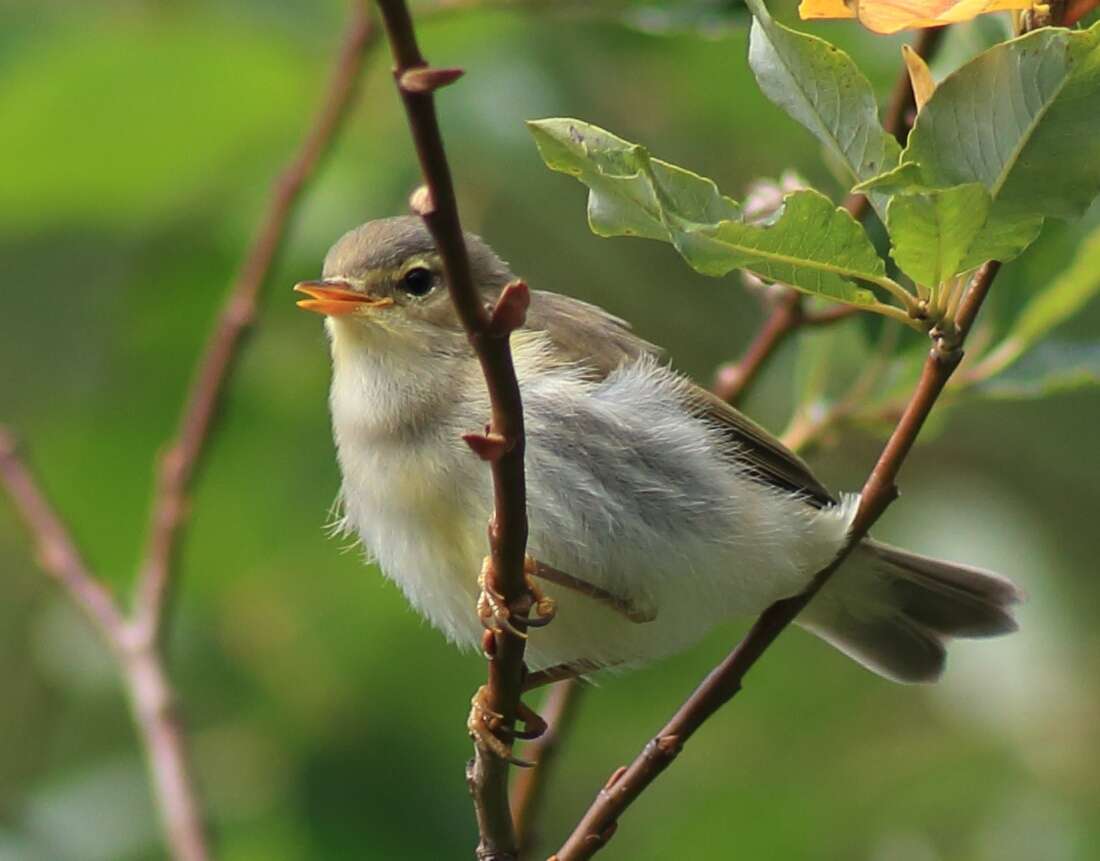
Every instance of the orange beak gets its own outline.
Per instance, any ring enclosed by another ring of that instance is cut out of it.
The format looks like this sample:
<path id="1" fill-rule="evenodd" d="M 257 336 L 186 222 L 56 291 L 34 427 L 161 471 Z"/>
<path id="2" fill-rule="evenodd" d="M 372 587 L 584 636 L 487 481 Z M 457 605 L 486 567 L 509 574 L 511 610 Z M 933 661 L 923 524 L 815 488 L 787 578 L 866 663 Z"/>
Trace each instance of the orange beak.
<path id="1" fill-rule="evenodd" d="M 306 294 L 312 298 L 296 301 L 299 308 L 330 316 L 346 316 L 354 313 L 360 308 L 382 308 L 394 304 L 392 298 L 379 298 L 351 289 L 350 285 L 342 281 L 329 281 L 322 280 L 300 282 L 293 287 L 294 291 Z"/>

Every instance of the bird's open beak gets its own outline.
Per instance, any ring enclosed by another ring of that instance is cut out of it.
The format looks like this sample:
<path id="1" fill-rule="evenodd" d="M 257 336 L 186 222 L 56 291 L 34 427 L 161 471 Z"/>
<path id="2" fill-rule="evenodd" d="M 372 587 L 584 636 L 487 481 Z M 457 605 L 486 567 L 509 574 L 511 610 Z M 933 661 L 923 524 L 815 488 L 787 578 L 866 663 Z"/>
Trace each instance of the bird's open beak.
<path id="1" fill-rule="evenodd" d="M 331 281 L 321 280 L 300 282 L 293 287 L 294 291 L 306 294 L 310 298 L 297 301 L 298 307 L 321 314 L 331 316 L 343 316 L 355 313 L 359 308 L 382 308 L 394 304 L 392 298 L 374 297 L 366 293 L 353 290 L 349 284 L 343 281 Z"/>

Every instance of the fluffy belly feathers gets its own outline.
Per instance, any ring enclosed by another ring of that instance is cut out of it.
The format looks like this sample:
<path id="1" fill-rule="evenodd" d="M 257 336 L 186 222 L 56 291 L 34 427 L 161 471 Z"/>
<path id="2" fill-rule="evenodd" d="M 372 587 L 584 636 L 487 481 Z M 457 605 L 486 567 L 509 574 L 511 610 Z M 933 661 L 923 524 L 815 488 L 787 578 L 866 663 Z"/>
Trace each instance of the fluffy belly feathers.
<path id="1" fill-rule="evenodd" d="M 683 649 L 721 619 L 757 613 L 777 598 L 796 593 L 842 543 L 848 516 L 837 509 L 816 510 L 788 494 L 762 486 L 740 473 L 709 428 L 683 411 L 673 389 L 658 399 L 644 368 L 616 374 L 597 386 L 552 379 L 529 381 L 523 387 L 528 430 L 527 464 L 530 556 L 608 591 L 655 616 L 651 622 L 636 623 L 602 603 L 554 584 L 542 584 L 560 608 L 554 623 L 531 632 L 527 653 L 530 669 L 580 662 L 593 666 L 628 667 Z M 476 648 L 482 631 L 476 612 L 477 578 L 487 547 L 486 528 L 492 501 L 490 472 L 461 442 L 460 433 L 478 424 L 460 415 L 432 431 L 434 444 L 418 445 L 357 432 L 337 422 L 346 522 L 412 603 L 453 642 Z"/>

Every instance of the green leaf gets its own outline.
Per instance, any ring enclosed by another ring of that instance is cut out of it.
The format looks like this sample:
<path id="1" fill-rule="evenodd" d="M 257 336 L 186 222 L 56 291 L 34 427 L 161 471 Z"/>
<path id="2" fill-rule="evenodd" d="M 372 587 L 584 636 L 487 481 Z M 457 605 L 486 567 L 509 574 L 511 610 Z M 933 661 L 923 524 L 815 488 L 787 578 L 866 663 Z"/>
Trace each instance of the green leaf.
<path id="1" fill-rule="evenodd" d="M 852 192 L 865 193 L 872 191 L 879 191 L 889 195 L 900 193 L 917 193 L 935 190 L 923 180 L 919 164 L 912 162 L 900 164 L 892 169 L 862 182 L 853 187 Z"/>
<path id="2" fill-rule="evenodd" d="M 720 194 L 713 182 L 676 166 L 650 158 L 646 150 L 587 123 L 561 118 L 528 122 L 544 161 L 553 169 L 575 176 L 590 189 L 588 208 L 591 229 L 601 236 L 640 236 L 671 242 L 694 270 L 717 277 L 737 268 L 746 268 L 770 280 L 784 282 L 810 293 L 858 305 L 878 305 L 872 293 L 852 282 L 866 281 L 899 293 L 902 288 L 885 276 L 885 266 L 859 223 L 817 191 L 797 191 L 786 196 L 781 211 L 767 224 L 746 223 L 736 202 Z"/>
<path id="3" fill-rule="evenodd" d="M 754 17 L 750 39 L 749 62 L 761 89 L 766 96 L 812 133 L 850 172 L 853 183 L 870 179 L 897 165 L 901 148 L 892 136 L 886 133 L 879 122 L 877 103 L 871 85 L 848 55 L 824 40 L 794 31 L 774 21 L 761 0 L 747 0 Z M 885 217 L 886 195 L 870 194 L 869 199 L 881 217 Z"/>
<path id="4" fill-rule="evenodd" d="M 1017 257 L 1037 239 L 1043 227 L 1044 219 L 1038 216 L 1014 215 L 1001 214 L 988 217 L 971 243 L 967 253 L 959 267 L 959 272 L 966 272 L 974 269 L 989 260 L 1008 261 Z"/>
<path id="5" fill-rule="evenodd" d="M 987 218 L 991 203 L 990 195 L 980 183 L 969 183 L 940 191 L 894 195 L 887 208 L 887 226 L 893 246 L 892 255 L 900 267 L 917 283 L 935 287 L 962 271 L 962 265 Z"/>
<path id="6" fill-rule="evenodd" d="M 1011 260 L 1029 246 L 1040 233 L 1044 216 L 1068 218 L 1080 215 L 1100 189 L 1100 28 L 1080 32 L 1045 29 L 989 49 L 942 82 L 919 114 L 899 166 L 857 185 L 856 191 L 897 196 L 888 216 L 895 260 L 917 281 L 933 277 L 947 278 L 974 268 L 987 259 Z M 923 259 L 917 243 L 936 242 L 946 228 L 952 232 L 952 255 L 961 250 L 958 259 Z M 977 183 L 987 190 L 990 200 L 982 223 L 977 223 L 976 210 L 967 211 L 963 197 L 976 194 L 958 190 Z M 955 218 L 966 232 L 960 237 L 943 221 Z"/>
<path id="7" fill-rule="evenodd" d="M 1039 216 L 1002 215 L 990 219 L 991 200 L 983 184 L 974 183 L 942 189 L 931 187 L 921 179 L 918 164 L 908 163 L 856 187 L 854 191 L 865 192 L 872 188 L 891 197 L 887 209 L 887 224 L 894 250 L 892 254 L 902 269 L 919 283 L 934 286 L 937 282 L 927 282 L 921 278 L 939 277 L 943 280 L 978 267 L 987 260 L 1013 260 L 1034 242 L 1043 227 L 1044 219 Z M 961 253 L 957 259 L 933 265 L 933 261 L 922 259 L 925 253 L 919 242 L 939 242 L 941 229 L 952 230 L 958 227 L 965 228 L 965 234 L 948 237 Z M 972 196 L 976 209 L 967 211 L 959 196 Z M 958 225 L 941 223 L 946 218 L 963 219 Z M 908 260 L 908 265 L 898 257 L 899 252 Z M 981 189 L 966 192 L 961 189 Z"/>
<path id="8" fill-rule="evenodd" d="M 660 219 L 661 206 L 651 182 L 640 170 L 641 148 L 593 125 L 572 119 L 546 119 L 527 122 L 544 162 L 551 169 L 574 176 L 591 189 L 588 212 L 590 224 L 594 232 L 602 236 L 633 236 L 668 241 L 668 232 Z M 645 158 L 652 170 L 662 178 L 664 187 L 672 189 L 680 213 L 691 222 L 707 223 L 740 217 L 740 208 L 734 200 L 721 195 L 713 181 L 686 170 L 658 160 Z"/>
<path id="9" fill-rule="evenodd" d="M 929 186 L 944 188 L 981 181 L 994 200 L 991 221 L 1042 216 L 1069 218 L 1081 215 L 1100 189 L 1100 24 L 1088 30 L 1043 29 L 989 49 L 944 80 L 920 112 L 901 161 L 919 163 L 922 178 Z"/>
<path id="10" fill-rule="evenodd" d="M 1006 337 L 1006 341 L 1018 346 L 1018 352 L 1037 342 L 1055 327 L 1075 314 L 1100 291 L 1100 227 L 1093 230 L 1079 246 L 1073 262 L 1023 308 Z"/>
<path id="11" fill-rule="evenodd" d="M 746 268 L 770 280 L 786 283 L 808 292 L 855 304 L 873 304 L 874 298 L 870 291 L 852 286 L 853 279 L 879 283 L 885 279 L 885 267 L 863 229 L 845 209 L 835 207 L 828 198 L 816 191 L 806 190 L 787 195 L 779 220 L 763 228 L 738 221 L 726 221 L 673 237 L 675 244 L 691 265 L 704 274 L 724 274 L 734 268 Z"/>
<path id="12" fill-rule="evenodd" d="M 1078 343 L 1051 340 L 1038 346 L 1005 371 L 973 387 L 971 392 L 985 397 L 999 399 L 1032 399 L 1091 386 L 1100 386 L 1100 342 Z"/>

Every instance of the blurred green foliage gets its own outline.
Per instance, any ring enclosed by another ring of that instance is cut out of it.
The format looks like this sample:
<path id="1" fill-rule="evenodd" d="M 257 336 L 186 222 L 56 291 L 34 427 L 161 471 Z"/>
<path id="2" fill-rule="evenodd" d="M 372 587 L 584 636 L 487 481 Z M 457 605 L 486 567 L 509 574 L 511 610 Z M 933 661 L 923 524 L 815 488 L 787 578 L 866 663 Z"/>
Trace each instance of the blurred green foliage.
<path id="1" fill-rule="evenodd" d="M 140 548 L 152 457 L 171 429 L 197 351 L 263 206 L 269 183 L 311 115 L 339 38 L 341 4 L 241 1 L 5 4 L 0 40 L 0 248 L 5 283 L 0 342 L 0 417 L 21 430 L 36 469 L 95 564 L 125 596 Z M 945 681 L 932 689 L 891 687 L 798 631 L 785 636 L 751 676 L 740 702 L 714 719 L 624 821 L 608 859 L 712 857 L 894 861 L 1087 861 L 1100 843 L 1100 645 L 1094 516 L 1100 501 L 1095 443 L 1100 407 L 1094 388 L 1037 401 L 991 401 L 958 406 L 903 472 L 903 496 L 877 532 L 881 538 L 995 568 L 1019 581 L 1031 595 L 1013 639 L 956 645 Z M 197 488 L 172 629 L 172 669 L 182 694 L 223 859 L 468 858 L 476 836 L 461 769 L 470 749 L 463 723 L 469 695 L 485 674 L 480 657 L 459 654 L 410 612 L 394 587 L 321 530 L 337 486 L 326 408 L 328 357 L 318 322 L 295 311 L 289 285 L 316 273 L 328 243 L 359 221 L 400 211 L 417 174 L 384 55 L 376 54 L 350 125 L 296 220 Z M 747 29 L 712 2 L 701 19 L 675 6 L 632 5 L 629 26 L 605 16 L 496 11 L 446 14 L 421 28 L 425 51 L 437 64 L 466 66 L 469 75 L 439 98 L 465 219 L 537 286 L 575 294 L 631 319 L 642 335 L 666 346 L 677 365 L 702 379 L 742 347 L 760 319 L 759 301 L 732 277 L 718 281 L 689 273 L 670 247 L 593 238 L 578 211 L 584 190 L 545 171 L 523 125 L 533 116 L 578 116 L 616 130 L 734 190 L 793 166 L 824 192 L 841 195 L 813 140 L 761 95 L 746 64 Z M 0 859 L 162 859 L 139 751 L 110 658 L 87 625 L 36 569 L 9 506 L 0 504 Z M 614 766 L 628 759 L 732 643 L 742 625 L 728 624 L 688 654 L 621 678 L 607 677 L 588 698 L 551 789 L 541 832 L 551 841 L 564 834 Z M 1086 230 L 1100 221 L 1096 207 L 1079 225 L 1048 224 L 1038 242 L 999 276 L 985 319 L 1004 332 L 1030 294 L 1066 267 Z M 900 64 L 896 41 L 835 24 L 809 28 L 850 50 L 883 99 Z M 777 430 L 789 415 L 799 348 L 791 345 L 770 368 L 748 403 L 749 412 Z M 858 486 L 875 453 L 876 439 L 853 431 L 814 460 L 825 478 L 841 489 Z M 952 30 L 941 63 L 956 65 L 1003 33 L 982 21 Z M 1095 339 L 1100 312 L 1094 303 L 1059 330 L 1069 340 Z M 858 320 L 836 331 L 873 340 L 883 324 Z"/>

